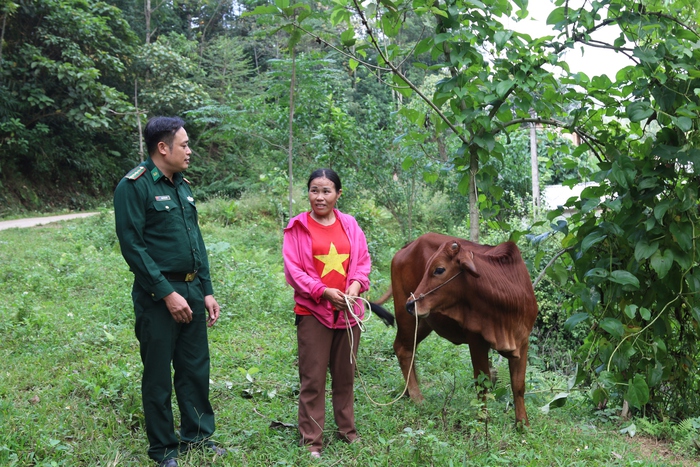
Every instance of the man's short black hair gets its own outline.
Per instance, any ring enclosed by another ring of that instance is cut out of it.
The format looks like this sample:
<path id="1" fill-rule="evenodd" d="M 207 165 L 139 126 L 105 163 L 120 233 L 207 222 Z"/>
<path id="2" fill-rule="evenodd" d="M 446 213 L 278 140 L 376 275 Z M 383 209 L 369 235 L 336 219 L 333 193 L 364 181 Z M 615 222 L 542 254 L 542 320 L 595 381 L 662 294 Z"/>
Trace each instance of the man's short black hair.
<path id="1" fill-rule="evenodd" d="M 149 156 L 154 153 L 159 142 L 164 142 L 172 149 L 175 133 L 185 126 L 185 121 L 179 117 L 168 117 L 158 116 L 150 119 L 146 125 L 144 132 L 144 138 Z"/>

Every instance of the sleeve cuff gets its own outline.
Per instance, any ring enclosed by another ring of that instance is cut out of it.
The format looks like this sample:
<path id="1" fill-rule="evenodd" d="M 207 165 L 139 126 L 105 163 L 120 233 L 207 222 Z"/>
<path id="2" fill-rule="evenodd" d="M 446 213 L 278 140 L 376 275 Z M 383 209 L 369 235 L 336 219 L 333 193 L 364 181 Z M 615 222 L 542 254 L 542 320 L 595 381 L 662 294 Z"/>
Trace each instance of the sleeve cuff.
<path id="1" fill-rule="evenodd" d="M 154 301 L 158 301 L 162 299 L 166 296 L 175 291 L 172 286 L 166 279 L 160 282 L 153 285 L 150 289 L 151 296 Z"/>
<path id="2" fill-rule="evenodd" d="M 210 280 L 201 280 L 204 296 L 211 295 L 215 294 L 214 293 L 212 283 Z"/>

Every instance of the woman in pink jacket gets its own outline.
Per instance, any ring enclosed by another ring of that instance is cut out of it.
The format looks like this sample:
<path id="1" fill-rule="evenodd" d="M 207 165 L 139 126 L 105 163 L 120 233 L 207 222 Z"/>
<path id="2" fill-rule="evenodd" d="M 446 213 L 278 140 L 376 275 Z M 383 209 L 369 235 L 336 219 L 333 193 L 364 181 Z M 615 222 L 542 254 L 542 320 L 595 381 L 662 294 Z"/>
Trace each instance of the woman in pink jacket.
<path id="1" fill-rule="evenodd" d="M 300 383 L 298 423 L 301 440 L 313 457 L 320 457 L 323 444 L 326 374 L 328 367 L 331 375 L 333 411 L 339 438 L 352 444 L 357 438 L 353 408 L 355 360 L 361 333 L 356 319 L 364 319 L 364 308 L 359 300 L 349 311 L 346 296 L 355 297 L 368 290 L 371 262 L 365 236 L 354 218 L 334 208 L 342 192 L 340 177 L 331 169 L 318 169 L 310 175 L 307 185 L 311 210 L 293 217 L 284 231 L 283 257 L 286 280 L 294 289 Z"/>

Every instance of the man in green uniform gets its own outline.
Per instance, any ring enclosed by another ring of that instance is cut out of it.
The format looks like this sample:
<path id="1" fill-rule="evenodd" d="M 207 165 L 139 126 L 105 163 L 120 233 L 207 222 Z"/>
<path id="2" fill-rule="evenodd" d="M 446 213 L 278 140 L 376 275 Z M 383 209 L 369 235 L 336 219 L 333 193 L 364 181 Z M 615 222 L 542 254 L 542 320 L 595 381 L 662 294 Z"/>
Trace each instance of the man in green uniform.
<path id="1" fill-rule="evenodd" d="M 142 398 L 149 444 L 148 455 L 163 467 L 176 467 L 178 454 L 195 447 L 203 447 L 218 456 L 227 453 L 209 440 L 215 429 L 214 414 L 209 399 L 209 374 L 210 362 L 207 331 L 219 318 L 220 308 L 214 297 L 206 249 L 199 227 L 196 205 L 187 180 L 180 173 L 189 167 L 191 153 L 183 120 L 176 117 L 155 117 L 148 122 L 143 134 L 150 157 L 131 171 L 119 182 L 114 195 L 116 230 L 122 253 L 135 277 L 132 292 L 135 314 L 135 331 L 143 364 Z M 179 439 L 175 432 L 171 400 L 173 381 L 181 419 Z M 171 362 L 174 369 L 174 376 L 171 380 Z"/>

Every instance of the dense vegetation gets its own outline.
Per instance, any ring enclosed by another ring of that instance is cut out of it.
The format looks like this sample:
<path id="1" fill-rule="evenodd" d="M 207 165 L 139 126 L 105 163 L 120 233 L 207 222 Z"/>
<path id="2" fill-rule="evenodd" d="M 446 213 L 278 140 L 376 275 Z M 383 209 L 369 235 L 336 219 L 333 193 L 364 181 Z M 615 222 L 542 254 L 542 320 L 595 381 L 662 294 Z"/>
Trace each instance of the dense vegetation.
<path id="1" fill-rule="evenodd" d="M 575 5 L 556 0 L 547 21 L 558 33 L 539 39 L 505 28 L 504 20 L 529 17 L 527 1 L 416 1 L 273 3 L 220 0 L 0 0 L 0 215 L 109 204 L 109 196 L 119 177 L 144 157 L 138 132 L 148 115 L 184 114 L 197 157 L 190 172 L 200 198 L 234 200 L 246 195 L 271 200 L 270 214 L 281 226 L 295 209 L 290 191 L 314 167 L 325 164 L 340 171 L 348 188 L 343 197 L 356 210 L 363 226 L 373 231 L 373 254 L 386 263 L 398 244 L 430 229 L 488 242 L 511 238 L 526 248 L 542 311 L 538 331 L 559 343 L 563 351 L 579 346 L 568 367 L 577 369 L 575 384 L 592 388 L 589 395 L 597 407 L 619 407 L 622 413 L 678 422 L 700 416 L 699 332 L 700 254 L 697 247 L 700 179 L 697 175 L 700 96 L 700 57 L 697 11 L 691 0 L 609 0 Z M 539 126 L 540 183 L 592 181 L 579 198 L 543 216 L 531 211 L 528 136 L 530 125 Z M 631 60 L 615 77 L 571 73 L 562 53 L 584 44 L 607 48 Z M 612 27 L 617 36 L 610 43 L 600 42 L 595 33 Z M 235 220 L 237 203 L 230 201 L 225 214 Z M 573 134 L 582 142 L 576 147 L 561 138 Z M 562 390 L 557 405 L 571 395 Z"/>
<path id="2" fill-rule="evenodd" d="M 140 361 L 133 329 L 133 311 L 129 293 L 132 277 L 119 252 L 110 212 L 89 218 L 34 228 L 0 231 L 0 260 L 5 265 L 0 275 L 0 427 L 0 465 L 9 466 L 150 466 L 140 398 Z M 619 405 L 597 410 L 586 394 L 587 387 L 571 396 L 573 402 L 545 413 L 541 408 L 568 386 L 569 375 L 551 369 L 550 362 L 562 362 L 544 336 L 533 338 L 528 371 L 526 403 L 532 427 L 522 432 L 516 430 L 507 376 L 498 380 L 487 403 L 489 418 L 486 422 L 472 379 L 468 349 L 433 336 L 422 343 L 417 354 L 426 403 L 418 407 L 407 396 L 388 406 L 403 391 L 403 379 L 392 348 L 395 329 L 386 327 L 375 317 L 369 320 L 359 349 L 356 412 L 362 443 L 350 446 L 334 440 L 332 414 L 328 413 L 326 457 L 314 465 L 369 466 L 542 465 L 695 466 L 700 458 L 696 449 L 698 420 L 649 422 L 642 418 L 626 420 L 619 417 Z M 217 199 L 200 205 L 204 236 L 208 244 L 217 299 L 222 305 L 222 318 L 209 333 L 212 356 L 212 400 L 217 416 L 216 441 L 232 451 L 228 460 L 213 459 L 194 452 L 183 458 L 183 466 L 312 466 L 305 448 L 299 447 L 295 425 L 298 383 L 291 289 L 284 283 L 280 253 L 281 231 L 272 198 L 257 195 L 234 201 Z M 382 226 L 368 228 L 369 240 L 378 252 L 372 277 L 374 297 L 383 292 L 388 276 L 387 255 L 397 247 L 384 238 Z M 501 375 L 507 375 L 507 363 L 493 356 Z M 346 207 L 366 217 L 361 204 Z"/>

